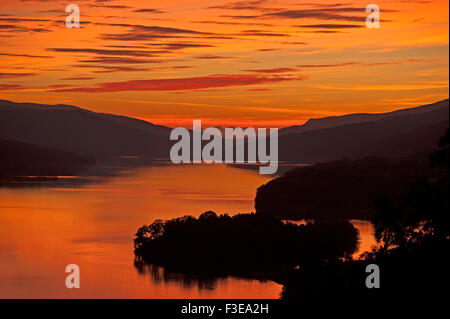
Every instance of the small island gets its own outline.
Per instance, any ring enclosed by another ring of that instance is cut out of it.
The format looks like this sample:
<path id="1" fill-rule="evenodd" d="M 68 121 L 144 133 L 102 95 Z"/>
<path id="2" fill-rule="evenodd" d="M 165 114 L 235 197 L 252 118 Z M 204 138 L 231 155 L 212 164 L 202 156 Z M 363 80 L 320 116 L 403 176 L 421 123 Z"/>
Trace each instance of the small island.
<path id="1" fill-rule="evenodd" d="M 197 218 L 188 216 L 165 221 L 157 220 L 150 225 L 141 227 L 138 231 L 134 240 L 136 255 L 144 262 L 162 265 L 174 271 L 187 271 L 205 274 L 243 274 L 270 273 L 294 268 L 305 263 L 314 263 L 318 264 L 332 260 L 341 259 L 348 259 L 356 251 L 358 242 L 358 232 L 354 226 L 347 221 L 313 221 L 300 225 L 282 221 L 278 218 L 257 213 L 241 214 L 230 216 L 226 214 L 219 215 L 210 211 L 204 213 Z"/>

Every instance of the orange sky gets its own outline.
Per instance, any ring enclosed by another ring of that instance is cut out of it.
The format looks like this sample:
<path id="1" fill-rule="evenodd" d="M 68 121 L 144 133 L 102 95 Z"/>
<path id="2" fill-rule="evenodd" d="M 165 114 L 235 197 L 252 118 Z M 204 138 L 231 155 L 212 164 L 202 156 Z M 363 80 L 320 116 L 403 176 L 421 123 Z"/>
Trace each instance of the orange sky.
<path id="1" fill-rule="evenodd" d="M 308 118 L 359 112 L 380 112 L 432 102 L 448 97 L 448 1 L 405 0 L 369 1 L 300 1 L 296 0 L 214 1 L 83 0 L 63 1 L 37 0 L 1 0 L 0 5 L 0 99 L 55 104 L 60 103 L 71 104 L 97 111 L 127 115 L 170 126 L 192 126 L 192 119 L 202 119 L 205 125 L 279 127 L 302 123 Z M 81 29 L 65 28 L 65 6 L 70 3 L 79 4 L 81 11 Z M 365 6 L 370 3 L 377 3 L 381 10 L 381 29 L 365 28 Z"/>

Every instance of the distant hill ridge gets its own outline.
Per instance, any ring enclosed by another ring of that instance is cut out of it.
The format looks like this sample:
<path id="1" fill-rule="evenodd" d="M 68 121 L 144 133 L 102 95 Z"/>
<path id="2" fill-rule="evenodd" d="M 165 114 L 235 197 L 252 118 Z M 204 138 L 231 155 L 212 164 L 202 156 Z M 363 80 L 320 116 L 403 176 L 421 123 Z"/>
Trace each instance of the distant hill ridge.
<path id="1" fill-rule="evenodd" d="M 424 113 L 448 107 L 449 102 L 448 98 L 444 100 L 434 103 L 421 106 L 397 110 L 384 113 L 356 113 L 339 116 L 332 116 L 320 118 L 312 118 L 302 125 L 297 125 L 280 129 L 280 135 L 292 133 L 299 133 L 312 130 L 328 128 L 349 124 L 374 121 L 390 117 Z"/>
<path id="2" fill-rule="evenodd" d="M 49 105 L 30 103 L 17 103 L 0 99 L 0 138 L 33 144 L 38 146 L 75 153 L 83 156 L 90 155 L 96 158 L 97 162 L 108 161 L 125 157 L 141 158 L 144 162 L 162 158 L 168 159 L 173 142 L 169 140 L 171 128 L 124 116 L 95 112 L 69 105 Z M 279 160 L 298 163 L 310 163 L 323 162 L 348 158 L 359 158 L 373 155 L 385 157 L 402 157 L 434 148 L 438 139 L 448 126 L 449 108 L 449 99 L 435 103 L 386 113 L 372 114 L 353 114 L 316 119 L 312 119 L 303 125 L 280 129 L 279 140 Z"/>
<path id="3" fill-rule="evenodd" d="M 401 110 L 383 114 L 381 119 L 351 123 L 318 129 L 312 129 L 299 132 L 295 131 L 291 133 L 281 135 L 279 139 L 279 157 L 281 161 L 301 163 L 313 163 L 337 160 L 345 158 L 354 159 L 370 156 L 393 157 L 403 157 L 432 150 L 449 125 L 449 103 L 448 99 L 440 102 L 417 108 Z"/>
<path id="4" fill-rule="evenodd" d="M 15 140 L 55 149 L 74 152 L 83 155 L 92 155 L 99 159 L 109 159 L 121 156 L 137 156 L 147 159 L 166 156 L 169 152 L 169 138 L 170 128 L 153 124 L 137 119 L 105 113 L 99 113 L 68 105 L 47 105 L 28 103 L 16 103 L 8 101 L 0 100 L 0 138 Z"/>
<path id="5" fill-rule="evenodd" d="M 2 139 L 0 137 L 0 181 L 6 177 L 29 176 L 47 176 L 70 175 L 78 174 L 87 167 L 96 163 L 92 158 L 82 157 L 70 152 L 66 152 L 15 141 Z"/>

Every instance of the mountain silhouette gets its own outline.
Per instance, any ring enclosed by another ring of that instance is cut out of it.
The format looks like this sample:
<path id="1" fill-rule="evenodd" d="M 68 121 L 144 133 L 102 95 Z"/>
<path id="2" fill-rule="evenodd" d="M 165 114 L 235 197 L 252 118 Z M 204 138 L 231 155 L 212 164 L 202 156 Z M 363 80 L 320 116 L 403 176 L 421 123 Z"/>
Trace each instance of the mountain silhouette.
<path id="1" fill-rule="evenodd" d="M 79 173 L 87 167 L 95 163 L 94 159 L 87 157 L 83 157 L 73 153 L 46 148 L 31 144 L 8 140 L 0 139 L 0 152 L 2 155 L 0 158 L 0 181 L 17 177 L 36 176 L 47 176 L 74 175 Z"/>
<path id="2" fill-rule="evenodd" d="M 409 115 L 425 113 L 443 108 L 448 107 L 448 99 L 426 105 L 398 110 L 385 113 L 357 113 L 340 116 L 332 116 L 321 118 L 316 118 L 310 119 L 304 124 L 287 127 L 280 130 L 279 135 L 283 135 L 295 133 L 300 133 L 313 130 L 323 129 L 335 127 L 350 124 L 369 122 L 396 116 Z"/>
<path id="3" fill-rule="evenodd" d="M 69 105 L 51 105 L 28 103 L 18 103 L 0 100 L 0 138 L 71 152 L 84 156 L 93 156 L 98 162 L 115 161 L 119 162 L 121 158 L 140 158 L 144 163 L 160 158 L 168 159 L 171 145 L 176 142 L 168 140 L 171 128 L 124 116 L 95 112 Z M 280 129 L 279 146 L 279 160 L 297 163 L 311 163 L 324 162 L 349 158 L 359 158 L 368 156 L 399 157 L 433 149 L 437 140 L 448 125 L 449 101 L 444 100 L 437 103 L 380 114 L 351 114 L 343 116 L 312 119 L 303 125 Z"/>
<path id="4" fill-rule="evenodd" d="M 100 160 L 109 160 L 123 156 L 133 156 L 151 160 L 160 157 L 166 157 L 169 153 L 169 128 L 152 124 L 144 121 L 132 118 L 110 114 L 98 113 L 68 105 L 49 105 L 26 103 L 16 103 L 8 101 L 0 100 L 0 138 L 33 144 L 44 147 L 73 152 L 84 156 L 91 155 Z"/>
<path id="5" fill-rule="evenodd" d="M 312 123 L 300 133 L 293 132 L 281 135 L 279 139 L 279 160 L 300 163 L 311 163 L 324 162 L 348 158 L 353 159 L 370 156 L 395 157 L 409 156 L 419 152 L 425 152 L 433 149 L 442 134 L 448 126 L 449 120 L 449 101 L 445 100 L 440 102 L 417 108 L 401 110 L 381 115 L 367 115 L 364 122 L 339 125 L 337 123 L 345 123 L 349 120 L 361 120 L 361 115 L 351 115 L 341 118 L 337 118 L 332 121 L 327 118 L 316 122 L 320 124 L 314 127 L 333 126 L 328 128 L 312 129 Z M 289 132 L 291 128 L 284 129 Z"/>

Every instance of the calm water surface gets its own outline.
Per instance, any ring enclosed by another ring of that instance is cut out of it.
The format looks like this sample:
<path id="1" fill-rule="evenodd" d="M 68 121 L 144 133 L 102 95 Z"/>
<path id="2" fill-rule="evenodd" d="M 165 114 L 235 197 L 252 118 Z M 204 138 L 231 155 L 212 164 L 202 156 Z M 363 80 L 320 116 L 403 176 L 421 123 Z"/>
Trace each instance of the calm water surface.
<path id="1" fill-rule="evenodd" d="M 139 270 L 134 267 L 133 240 L 137 228 L 156 219 L 168 219 L 188 214 L 197 216 L 208 210 L 223 213 L 249 212 L 253 210 L 253 201 L 257 187 L 267 182 L 270 178 L 260 175 L 256 171 L 236 168 L 224 165 L 185 165 L 141 168 L 123 175 L 98 181 L 80 186 L 52 186 L 27 188 L 0 188 L 0 298 L 279 298 L 282 286 L 273 282 L 230 277 L 213 280 L 168 273 L 158 266 Z M 65 267 L 69 264 L 78 264 L 81 270 L 81 289 L 67 289 L 65 285 Z M 363 223 L 359 227 L 362 240 L 361 248 L 369 247 L 372 240 L 369 226 Z"/>

